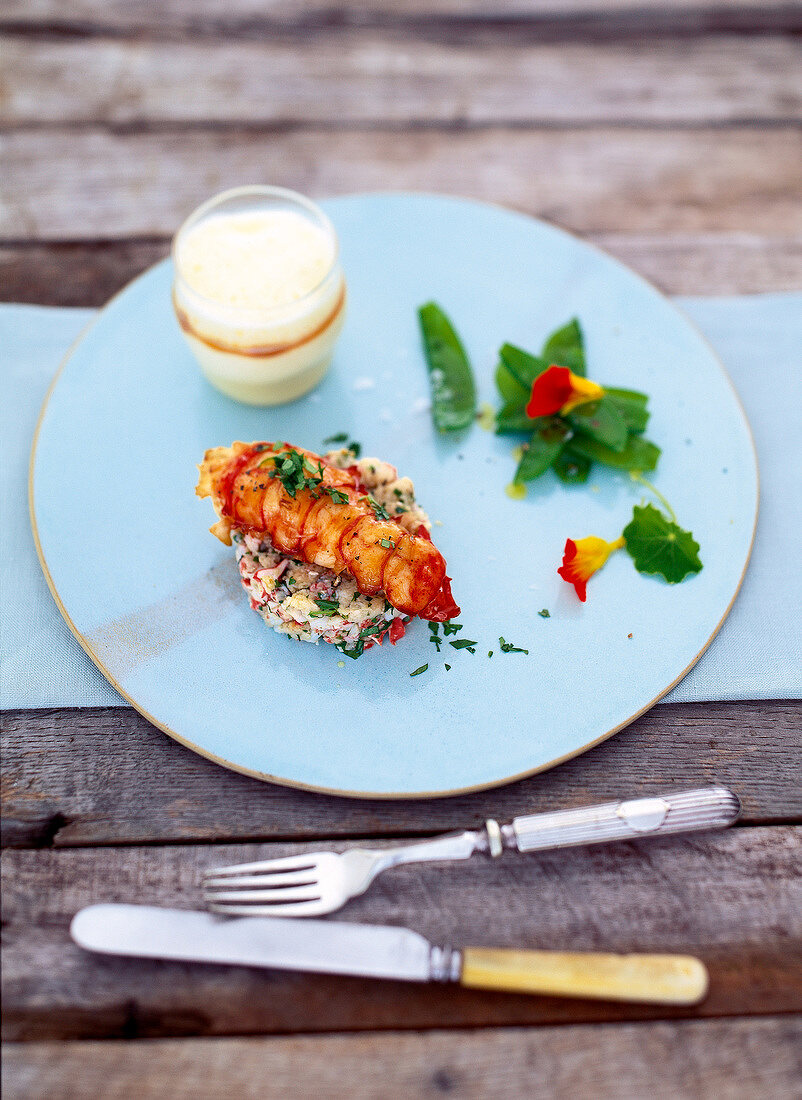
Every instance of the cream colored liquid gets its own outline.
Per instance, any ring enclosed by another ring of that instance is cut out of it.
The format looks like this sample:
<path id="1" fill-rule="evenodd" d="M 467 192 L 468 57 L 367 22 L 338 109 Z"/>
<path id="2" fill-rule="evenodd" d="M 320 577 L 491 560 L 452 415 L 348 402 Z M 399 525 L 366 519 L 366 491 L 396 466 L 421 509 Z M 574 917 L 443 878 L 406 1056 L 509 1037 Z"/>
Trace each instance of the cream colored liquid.
<path id="1" fill-rule="evenodd" d="M 184 333 L 204 373 L 214 385 L 236 399 L 255 404 L 273 404 L 291 400 L 312 388 L 325 375 L 343 319 L 344 281 L 336 262 L 334 239 L 307 218 L 291 210 L 269 209 L 262 211 L 212 215 L 193 226 L 180 238 L 176 253 L 175 304 Z"/>
<path id="2" fill-rule="evenodd" d="M 331 268 L 334 260 L 334 242 L 319 228 L 301 215 L 289 210 L 266 210 L 212 216 L 191 228 L 181 243 L 178 260 L 182 275 L 194 292 L 223 306 L 251 310 L 274 309 L 297 301 L 319 286 Z"/>

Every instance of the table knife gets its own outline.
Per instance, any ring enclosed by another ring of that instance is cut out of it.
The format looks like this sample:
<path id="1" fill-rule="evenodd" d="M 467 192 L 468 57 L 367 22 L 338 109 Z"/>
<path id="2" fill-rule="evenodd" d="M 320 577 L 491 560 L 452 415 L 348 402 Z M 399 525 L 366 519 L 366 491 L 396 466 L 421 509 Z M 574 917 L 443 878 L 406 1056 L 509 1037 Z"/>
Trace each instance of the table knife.
<path id="1" fill-rule="evenodd" d="M 452 981 L 467 987 L 525 993 L 679 1005 L 699 1003 L 707 992 L 708 974 L 700 960 L 689 956 L 661 954 L 612 954 L 466 947 L 460 950 L 433 945 L 420 934 L 404 928 L 331 921 L 249 917 L 224 918 L 205 912 L 122 904 L 96 904 L 78 911 L 71 924 L 72 939 L 85 950 L 116 955 L 240 965 L 419 982 Z"/>

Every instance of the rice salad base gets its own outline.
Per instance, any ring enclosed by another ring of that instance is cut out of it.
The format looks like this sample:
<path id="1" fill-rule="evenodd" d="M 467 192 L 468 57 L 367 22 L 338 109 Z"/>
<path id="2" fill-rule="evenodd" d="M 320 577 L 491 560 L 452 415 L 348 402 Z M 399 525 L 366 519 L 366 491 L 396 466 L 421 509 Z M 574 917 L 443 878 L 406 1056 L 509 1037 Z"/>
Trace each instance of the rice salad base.
<path id="1" fill-rule="evenodd" d="M 390 604 L 383 595 L 369 597 L 359 591 L 354 578 L 347 572 L 339 573 L 283 555 L 267 537 L 247 533 L 235 527 L 230 531 L 241 579 L 253 610 L 257 611 L 268 626 L 297 640 L 317 644 L 320 640 L 336 646 L 347 656 L 356 657 L 388 635 L 393 644 L 402 636 L 409 618 Z M 356 459 L 350 450 L 338 450 L 324 456 L 327 462 L 339 468 L 356 467 L 370 496 L 407 530 L 414 534 L 422 526 L 430 530 L 430 519 L 415 501 L 413 484 L 409 478 L 401 478 L 390 464 L 374 458 Z"/>

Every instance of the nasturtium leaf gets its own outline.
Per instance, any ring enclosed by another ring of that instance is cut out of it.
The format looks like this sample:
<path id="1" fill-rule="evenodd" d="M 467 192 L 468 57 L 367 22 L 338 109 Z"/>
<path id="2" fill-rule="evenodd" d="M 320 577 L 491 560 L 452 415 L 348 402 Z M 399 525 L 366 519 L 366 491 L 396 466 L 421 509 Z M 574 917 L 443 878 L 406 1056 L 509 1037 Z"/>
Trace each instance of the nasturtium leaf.
<path id="1" fill-rule="evenodd" d="M 570 442 L 565 444 L 554 462 L 553 467 L 555 473 L 560 480 L 567 484 L 582 484 L 587 482 L 592 463 L 587 457 L 579 454 L 574 450 Z"/>
<path id="2" fill-rule="evenodd" d="M 624 418 L 614 403 L 605 396 L 596 401 L 578 405 L 567 414 L 566 418 L 575 431 L 596 441 L 616 452 L 622 452 L 626 446 L 629 434 Z"/>
<path id="3" fill-rule="evenodd" d="M 537 423 L 536 419 L 528 417 L 522 404 L 516 401 L 507 401 L 495 416 L 495 434 L 514 434 L 522 432 L 530 433 Z"/>
<path id="4" fill-rule="evenodd" d="M 534 431 L 522 455 L 513 480 L 519 484 L 533 480 L 542 475 L 552 464 L 559 454 L 566 439 L 570 434 L 570 429 L 564 421 L 556 417 L 540 418 L 541 427 Z M 538 425 L 538 420 L 532 422 Z"/>
<path id="5" fill-rule="evenodd" d="M 495 378 L 497 387 L 501 395 L 507 403 L 517 403 L 522 409 L 528 401 L 531 391 L 531 384 L 528 388 L 520 383 L 504 362 L 500 360 L 496 370 Z"/>
<path id="6" fill-rule="evenodd" d="M 578 319 L 574 318 L 567 324 L 550 335 L 545 342 L 541 355 L 548 365 L 554 364 L 567 367 L 575 374 L 584 377 L 586 372 L 584 350 L 583 336 Z"/>
<path id="7" fill-rule="evenodd" d="M 617 452 L 588 437 L 577 434 L 572 438 L 571 445 L 573 450 L 589 459 L 614 468 L 641 471 L 651 471 L 656 467 L 661 451 L 655 444 L 636 435 L 630 437 L 623 451 Z"/>
<path id="8" fill-rule="evenodd" d="M 632 520 L 623 531 L 626 547 L 638 571 L 647 574 L 660 574 L 670 583 L 678 583 L 691 573 L 697 573 L 704 567 L 698 555 L 700 545 L 692 538 L 692 533 L 682 529 L 651 504 L 634 507 Z"/>
<path id="9" fill-rule="evenodd" d="M 615 405 L 622 416 L 629 431 L 639 433 L 643 432 L 647 426 L 650 415 L 647 408 L 648 396 L 634 391 L 605 387 L 605 393 L 610 402 Z"/>
<path id="10" fill-rule="evenodd" d="M 508 371 L 526 392 L 526 399 L 528 400 L 534 380 L 548 368 L 549 363 L 541 358 L 534 356 L 522 349 L 510 344 L 504 344 L 501 348 L 499 354 L 502 362 Z"/>

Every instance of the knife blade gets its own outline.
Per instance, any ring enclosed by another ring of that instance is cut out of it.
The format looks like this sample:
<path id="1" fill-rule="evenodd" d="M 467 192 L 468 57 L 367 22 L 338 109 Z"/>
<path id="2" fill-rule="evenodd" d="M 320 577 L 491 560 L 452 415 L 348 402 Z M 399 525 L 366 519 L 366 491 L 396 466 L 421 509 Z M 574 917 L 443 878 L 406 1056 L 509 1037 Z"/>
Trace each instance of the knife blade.
<path id="1" fill-rule="evenodd" d="M 430 944 L 423 936 L 409 929 L 331 921 L 251 917 L 227 918 L 204 912 L 102 902 L 83 909 L 73 919 L 70 930 L 73 940 L 85 950 L 107 954 L 261 967 L 412 981 L 456 981 L 473 988 L 666 1004 L 696 1004 L 705 997 L 708 986 L 707 970 L 699 960 L 686 955 L 616 954 L 475 948 L 454 949 Z"/>
<path id="2" fill-rule="evenodd" d="M 111 903 L 91 905 L 75 915 L 69 932 L 80 946 L 95 952 L 177 960 L 211 962 L 424 982 L 431 979 L 431 946 L 424 937 L 407 929 L 315 920 L 301 921 L 284 918 L 221 918 L 206 912 Z"/>

